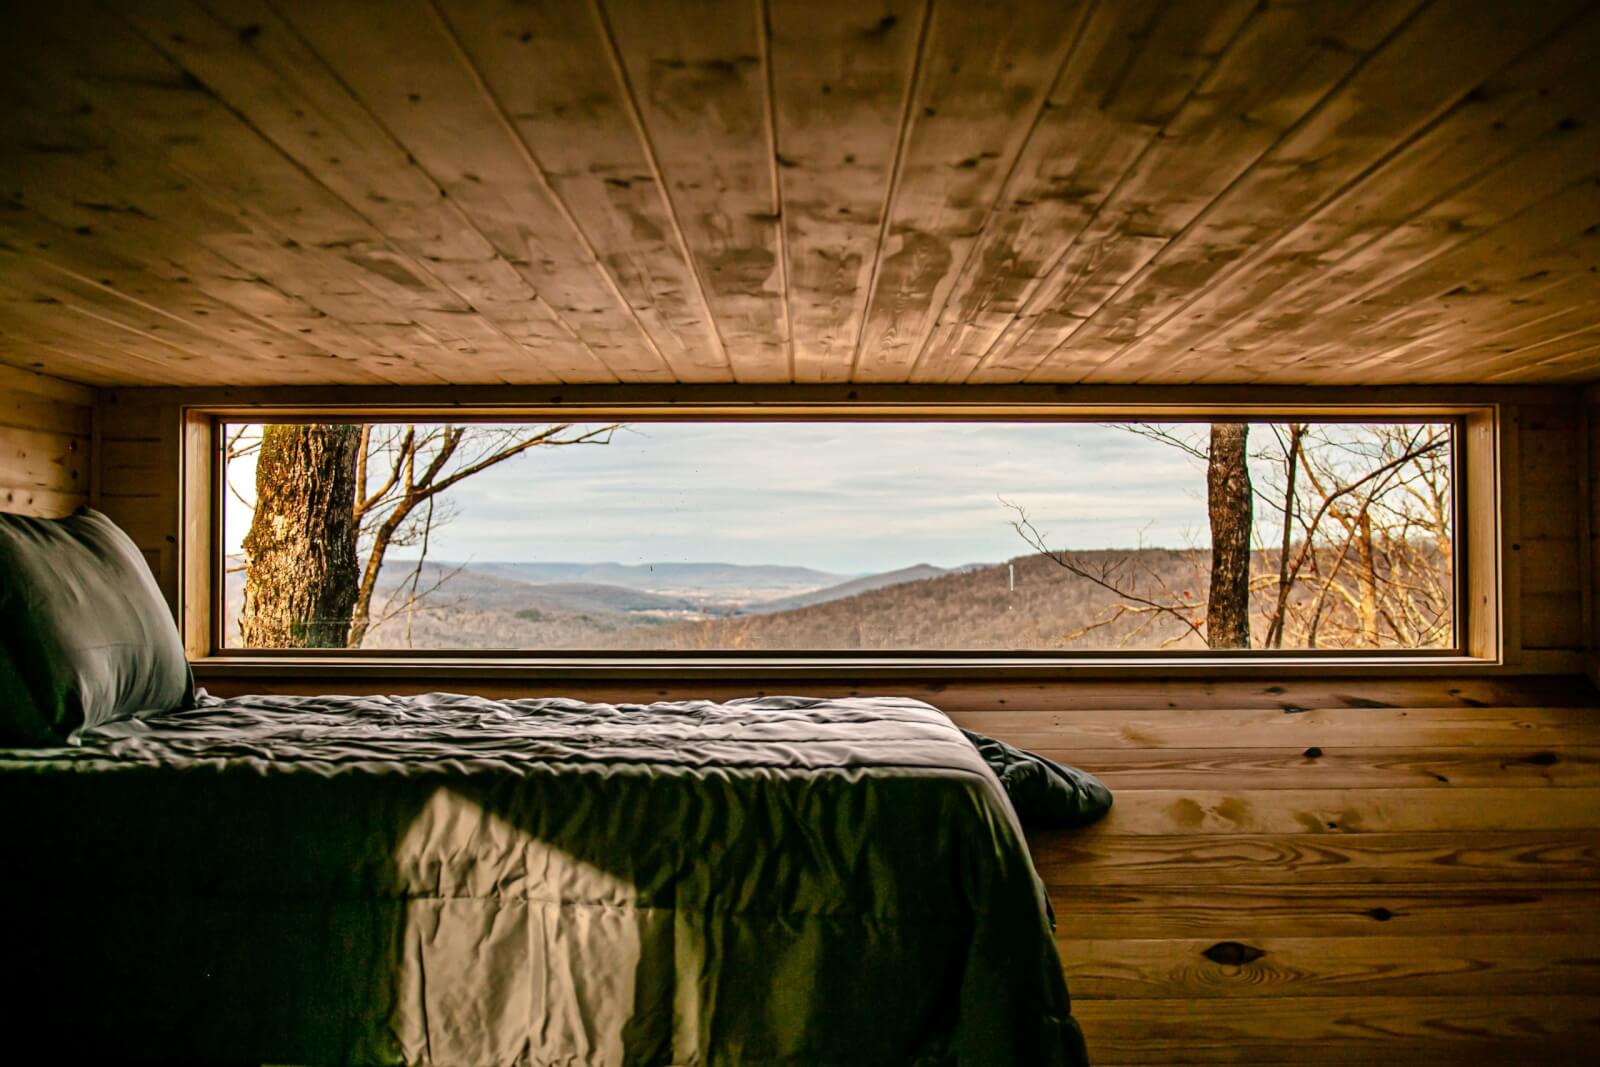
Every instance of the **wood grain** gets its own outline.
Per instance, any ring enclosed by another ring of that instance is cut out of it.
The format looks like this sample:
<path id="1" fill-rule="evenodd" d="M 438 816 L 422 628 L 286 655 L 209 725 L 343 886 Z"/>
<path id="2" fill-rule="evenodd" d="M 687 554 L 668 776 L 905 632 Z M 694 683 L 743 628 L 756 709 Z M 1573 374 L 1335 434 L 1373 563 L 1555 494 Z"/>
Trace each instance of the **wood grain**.
<path id="1" fill-rule="evenodd" d="M 795 3 L 785 0 L 555 1 L 403 0 L 391 5 L 227 0 L 113 7 L 65 0 L 19 8 L 0 47 L 0 79 L 11 105 L 0 118 L 1 359 L 96 384 L 779 382 L 1291 382 L 1581 381 L 1600 368 L 1596 155 L 1600 14 L 1581 0 L 1556 0 L 1513 10 L 1480 0 L 1364 0 L 1343 4 L 1221 2 Z"/>
<path id="2" fill-rule="evenodd" d="M 1191 707 L 1140 712 L 1101 710 L 1065 697 L 1056 710 L 989 712 L 1000 733 L 1048 720 L 1065 735 L 1111 736 L 1136 717 L 1147 727 L 1188 721 L 1161 746 L 1054 750 L 1116 782 L 1113 814 L 1091 829 L 1031 834 L 1036 864 L 1054 907 L 1063 966 L 1096 1063 L 1578 1063 L 1600 1024 L 1600 812 L 1590 788 L 1594 751 L 1586 744 L 1600 708 L 1533 706 L 1408 709 L 1319 706 L 1296 712 Z M 1257 748 L 1244 739 L 1284 728 L 1358 738 L 1370 713 L 1372 738 L 1353 747 Z M 1437 730 L 1448 730 L 1455 744 L 1436 748 Z M 1507 738 L 1540 731 L 1533 747 Z"/>
<path id="3" fill-rule="evenodd" d="M 1098 1049 L 1101 1063 L 1231 1062 L 1328 1063 L 1408 1063 L 1425 1054 L 1437 1062 L 1453 1054 L 1458 1062 L 1525 1064 L 1585 1062 L 1575 1058 L 1600 1035 L 1592 997 L 1581 996 L 1497 996 L 1487 993 L 1471 997 L 1277 998 L 1258 1001 L 1162 999 L 1144 1002 L 1145 1011 L 1131 1018 L 1106 1001 L 1085 1003 L 1078 1011 L 1092 1048 Z"/>
<path id="4" fill-rule="evenodd" d="M 1090 770 L 1115 788 L 1204 788 L 1247 781 L 1253 790 L 1312 787 L 1346 789 L 1441 789 L 1479 787 L 1557 788 L 1600 785 L 1600 748 L 1571 745 L 1562 739 L 1558 750 L 1525 745 L 1408 748 L 1301 746 L 1227 749 L 1191 748 L 1176 749 L 1142 748 L 1118 749 L 1040 746 L 1041 755 Z"/>
<path id="5" fill-rule="evenodd" d="M 82 388 L 32 373 L 0 366 L 0 511 L 43 517 L 59 517 L 89 503 L 92 471 L 91 440 L 93 421 L 92 395 Z"/>
<path id="6" fill-rule="evenodd" d="M 1161 134 L 1118 181 L 1117 190 L 1073 244 L 1033 302 L 1035 310 L 989 352 L 979 380 L 1036 375 L 1049 380 L 1079 380 L 1132 336 L 1151 306 L 1166 306 L 1174 289 L 1193 292 L 1194 281 L 1226 266 L 1226 247 L 1249 247 L 1237 239 L 1242 228 L 1272 223 L 1263 187 L 1281 196 L 1294 187 L 1284 179 L 1294 171 L 1256 163 L 1285 134 L 1338 92 L 1361 56 L 1386 38 L 1416 5 L 1379 3 L 1320 10 L 1319 16 L 1238 5 L 1182 5 L 1165 22 L 1178 31 L 1160 52 L 1202 61 L 1180 106 L 1162 121 Z M 1226 242 L 1204 227 L 1223 197 L 1236 194 L 1249 208 L 1248 222 L 1237 214 L 1220 227 L 1229 230 Z M 1193 237 L 1196 262 L 1161 262 Z M 1382 121 L 1405 122 L 1385 107 Z M 1112 335 L 1095 339 L 1102 322 Z"/>
<path id="7" fill-rule="evenodd" d="M 1539 994 L 1600 994 L 1600 941 L 1594 936 L 1468 934 L 1446 938 L 1373 937 L 1261 938 L 1247 942 L 1198 939 L 1093 941 L 1064 938 L 1058 943 L 1075 1004 L 1085 1001 L 1189 997 L 1198 999 L 1335 996 L 1474 996 L 1491 987 L 1500 995 Z"/>
<path id="8" fill-rule="evenodd" d="M 438 6 L 453 40 L 527 155 L 521 175 L 493 180 L 512 206 L 517 182 L 549 186 L 565 225 L 555 230 L 539 216 L 506 215 L 517 240 L 574 244 L 585 251 L 607 287 L 620 296 L 678 381 L 727 381 L 733 375 L 714 323 L 708 318 L 701 283 L 671 215 L 671 202 L 641 131 L 629 88 L 618 76 L 615 49 L 593 5 L 580 3 L 517 6 L 486 0 L 463 0 Z M 419 127 L 423 136 L 438 138 L 442 117 Z M 559 265 L 562 277 L 579 275 L 579 267 Z M 488 182 L 493 175 L 467 171 Z"/>
<path id="9" fill-rule="evenodd" d="M 1051 901 L 1056 913 L 1058 938 L 1115 939 L 1210 937 L 1234 940 L 1273 936 L 1314 937 L 1455 935 L 1464 932 L 1581 934 L 1593 929 L 1592 911 L 1600 901 L 1600 887 L 1593 884 L 1532 885 L 1485 882 L 1468 885 L 1392 884 L 1377 886 L 1308 884 L 1215 886 L 1178 883 L 1159 886 L 1090 886 L 1052 887 Z"/>
<path id="10" fill-rule="evenodd" d="M 448 349 L 475 357 L 480 372 L 506 382 L 544 373 L 556 382 L 608 376 L 606 366 L 488 240 L 325 63 L 320 55 L 267 5 L 243 1 L 206 8 L 173 5 L 162 10 L 130 9 L 129 16 L 149 39 L 167 50 L 172 59 L 219 93 L 255 132 L 300 166 L 321 191 L 368 225 L 350 227 L 341 258 L 414 289 L 430 291 L 433 298 L 412 308 L 412 322 Z"/>
<path id="11" fill-rule="evenodd" d="M 789 381 L 793 375 L 781 213 L 777 197 L 765 39 L 767 31 L 758 5 L 736 0 L 680 5 L 600 4 L 609 43 L 654 174 L 663 185 L 670 224 L 691 262 L 697 291 L 737 381 Z"/>
<path id="12" fill-rule="evenodd" d="M 1404 41 L 1450 20 L 1456 31 L 1472 33 L 1460 8 L 1435 8 L 1407 25 L 1387 50 L 1372 58 L 1352 81 L 1348 91 L 1405 94 L 1406 101 L 1385 111 L 1385 121 L 1415 122 L 1430 105 L 1444 109 L 1392 143 L 1358 137 L 1340 139 L 1340 156 L 1299 157 L 1310 166 L 1266 168 L 1233 194 L 1217 214 L 1235 213 L 1236 223 L 1265 226 L 1240 259 L 1218 265 L 1230 283 L 1194 287 L 1132 345 L 1118 351 L 1116 373 L 1159 375 L 1161 350 L 1240 351 L 1264 337 L 1314 326 L 1315 308 L 1326 306 L 1328 284 L 1370 285 L 1373 266 L 1399 266 L 1430 255 L 1477 232 L 1498 172 L 1527 152 L 1549 150 L 1548 134 L 1592 88 L 1576 71 L 1592 44 L 1595 20 L 1542 42 L 1469 92 L 1442 80 L 1461 74 L 1444 62 L 1415 73 L 1395 63 L 1406 51 Z M 1329 100 L 1271 154 L 1274 161 L 1293 159 L 1333 124 L 1349 121 L 1351 112 Z M 1244 372 L 1219 365 L 1205 374 L 1214 381 Z M 1480 7 L 1468 17 L 1495 19 L 1492 10 Z M 1209 246 L 1195 241 L 1192 255 Z"/>
<path id="13" fill-rule="evenodd" d="M 897 164 L 886 193 L 885 212 L 851 379 L 868 381 L 906 381 L 935 323 L 938 312 L 960 275 L 1025 143 L 1036 129 L 1049 90 L 1068 55 L 1085 5 L 1031 2 L 1001 5 L 934 5 L 912 97 L 906 109 Z"/>
<path id="14" fill-rule="evenodd" d="M 1551 790 L 1518 788 L 1454 788 L 1444 791 L 1366 789 L 1361 791 L 1312 789 L 1259 791 L 1237 787 L 1224 790 L 1144 790 L 1137 793 L 1140 804 L 1115 810 L 1097 829 L 1097 833 L 1142 835 L 1198 832 L 1213 835 L 1256 833 L 1362 834 L 1375 832 L 1439 830 L 1469 832 L 1482 828 L 1582 830 L 1600 825 L 1600 789 Z"/>
<path id="15" fill-rule="evenodd" d="M 876 259 L 885 200 L 895 170 L 900 134 L 927 16 L 927 3 L 901 0 L 866 6 L 856 0 L 776 0 L 768 6 L 770 71 L 775 129 L 775 156 L 781 196 L 796 382 L 845 381 L 850 377 Z"/>
<path id="16" fill-rule="evenodd" d="M 1600 836 L 1590 826 L 1551 831 L 1542 826 L 1533 830 L 1474 829 L 1469 832 L 1436 827 L 1414 832 L 1384 831 L 1349 835 L 1300 833 L 1238 834 L 1188 833 L 1144 836 L 1134 840 L 1101 828 L 1078 833 L 1044 833 L 1034 837 L 1034 858 L 1041 875 L 1049 884 L 1099 886 L 1194 884 L 1198 885 L 1345 884 L 1514 882 L 1519 883 L 1582 882 L 1600 877 Z M 1135 794 L 1142 805 L 1148 798 Z"/>
<path id="17" fill-rule="evenodd" d="M 1224 731 L 1207 716 L 1185 715 L 1182 711 L 1132 712 L 1114 721 L 1088 713 L 1008 710 L 982 714 L 956 713 L 956 721 L 977 731 L 1005 735 L 1030 748 L 1052 749 L 1088 760 L 1087 752 L 1103 749 L 1139 750 L 1208 748 L 1221 736 L 1233 747 L 1271 749 L 1403 746 L 1409 748 L 1447 747 L 1497 742 L 1535 745 L 1600 743 L 1600 721 L 1579 709 L 1554 710 L 1486 709 L 1481 719 L 1419 709 L 1357 708 L 1319 713 L 1291 711 L 1215 712 L 1228 725 Z"/>

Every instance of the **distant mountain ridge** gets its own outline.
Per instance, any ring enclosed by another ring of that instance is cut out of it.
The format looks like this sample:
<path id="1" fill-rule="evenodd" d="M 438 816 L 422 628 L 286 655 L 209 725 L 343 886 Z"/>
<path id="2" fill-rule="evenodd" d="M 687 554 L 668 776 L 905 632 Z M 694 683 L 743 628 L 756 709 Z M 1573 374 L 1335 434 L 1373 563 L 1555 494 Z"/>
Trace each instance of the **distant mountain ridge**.
<path id="1" fill-rule="evenodd" d="M 957 572 L 928 564 L 917 564 L 905 568 L 856 578 L 808 592 L 750 604 L 744 611 L 749 614 L 772 614 L 853 596 L 873 590 L 902 583 L 929 579 Z"/>
<path id="2" fill-rule="evenodd" d="M 1075 638 L 1070 636 L 1114 606 L 1116 599 L 1038 555 L 997 563 L 946 569 L 924 563 L 868 576 L 841 576 L 802 567 L 705 564 L 452 563 L 428 560 L 417 584 L 427 594 L 414 612 L 404 610 L 413 561 L 388 560 L 379 581 L 368 648 L 639 650 L 788 649 L 1113 647 L 1143 622 L 1137 616 Z M 1087 560 L 1125 560 L 1171 589 L 1202 597 L 1206 575 L 1189 552 L 1143 549 L 1079 554 Z M 1157 619 L 1145 635 L 1150 641 L 1193 644 L 1167 620 Z M 243 574 L 230 574 L 230 607 L 236 611 Z"/>
<path id="3" fill-rule="evenodd" d="M 609 585 L 654 592 L 690 590 L 712 596 L 756 589 L 798 593 L 848 581 L 853 576 L 788 565 L 748 565 L 707 562 L 660 562 L 639 564 L 554 562 L 472 561 L 465 565 L 477 574 L 497 576 L 531 584 L 574 583 Z M 443 567 L 454 567 L 462 564 L 440 562 Z"/>
<path id="4" fill-rule="evenodd" d="M 386 560 L 377 583 L 372 625 L 365 648 L 476 648 L 485 649 L 581 647 L 611 641 L 617 631 L 755 612 L 780 611 L 854 595 L 864 590 L 943 573 L 939 568 L 921 565 L 879 575 L 848 576 L 801 566 L 679 562 L 645 564 L 497 561 L 463 563 L 429 559 L 415 578 L 421 598 L 415 611 L 405 610 L 416 561 L 395 558 Z M 236 636 L 244 575 L 244 559 L 231 555 L 226 589 L 228 632 Z"/>
<path id="5" fill-rule="evenodd" d="M 410 610 L 407 597 L 413 562 L 393 559 L 383 569 L 373 607 L 374 624 L 363 647 L 375 649 L 743 651 L 946 649 L 956 650 L 1204 648 L 1203 636 L 1174 614 L 1132 611 L 1118 595 L 1038 554 L 1000 562 L 945 569 L 923 563 L 874 575 L 848 577 L 799 567 L 744 567 L 728 564 L 453 564 L 428 561 L 416 584 L 423 597 Z M 1107 573 L 1128 587 L 1177 604 L 1203 606 L 1209 580 L 1209 559 L 1203 551 L 1140 548 L 1079 551 L 1073 557 L 1088 573 Z M 243 573 L 228 574 L 229 633 L 235 633 Z M 655 585 L 657 590 L 578 578 L 596 574 Z M 671 587 L 693 575 L 724 583 L 719 587 Z M 808 582 L 761 596 L 759 582 Z M 1256 573 L 1275 573 L 1271 554 L 1256 553 Z M 1265 633 L 1266 619 L 1258 603 L 1251 625 L 1258 637 Z M 1310 586 L 1294 593 L 1303 608 L 1319 595 Z"/>
<path id="6" fill-rule="evenodd" d="M 733 649 L 753 651 L 943 649 L 957 650 L 1078 649 L 1115 648 L 1130 640 L 1145 648 L 1204 648 L 1203 641 L 1174 616 L 1118 612 L 1119 597 L 1067 570 L 1047 556 L 1037 554 L 997 563 L 973 565 L 945 571 L 921 565 L 791 598 L 787 605 L 770 601 L 730 616 L 670 621 L 648 630 L 632 629 L 610 635 L 615 648 L 676 650 Z M 1204 604 L 1209 559 L 1184 549 L 1089 550 L 1073 554 L 1087 569 L 1114 568 L 1118 579 L 1161 596 Z M 854 585 L 854 594 L 832 595 Z M 895 582 L 895 575 L 915 577 Z"/>

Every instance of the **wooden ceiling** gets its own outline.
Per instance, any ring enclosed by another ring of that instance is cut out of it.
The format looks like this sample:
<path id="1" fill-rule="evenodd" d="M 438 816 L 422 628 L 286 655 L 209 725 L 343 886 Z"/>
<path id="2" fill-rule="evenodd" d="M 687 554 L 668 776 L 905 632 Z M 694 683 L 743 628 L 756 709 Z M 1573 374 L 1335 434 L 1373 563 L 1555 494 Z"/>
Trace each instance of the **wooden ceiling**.
<path id="1" fill-rule="evenodd" d="M 943 0 L 576 0 L 225 0 L 121 4 L 13 4 L 0 50 L 0 361 L 95 384 L 782 382 L 1360 383 L 1588 381 L 1600 374 L 1600 9 L 1580 0 L 1137 0 L 1002 2 Z"/>

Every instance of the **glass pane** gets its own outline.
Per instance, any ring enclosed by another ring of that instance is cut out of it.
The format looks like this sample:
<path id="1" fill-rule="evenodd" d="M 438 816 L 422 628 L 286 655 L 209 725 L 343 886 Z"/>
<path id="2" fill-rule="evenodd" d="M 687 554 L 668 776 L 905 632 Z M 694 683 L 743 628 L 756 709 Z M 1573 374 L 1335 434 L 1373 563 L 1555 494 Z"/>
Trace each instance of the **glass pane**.
<path id="1" fill-rule="evenodd" d="M 225 643 L 231 647 L 608 651 L 1157 651 L 1171 649 L 1442 649 L 1455 647 L 1452 425 L 1445 423 L 1189 423 L 704 421 L 553 425 L 230 425 L 225 428 Z"/>

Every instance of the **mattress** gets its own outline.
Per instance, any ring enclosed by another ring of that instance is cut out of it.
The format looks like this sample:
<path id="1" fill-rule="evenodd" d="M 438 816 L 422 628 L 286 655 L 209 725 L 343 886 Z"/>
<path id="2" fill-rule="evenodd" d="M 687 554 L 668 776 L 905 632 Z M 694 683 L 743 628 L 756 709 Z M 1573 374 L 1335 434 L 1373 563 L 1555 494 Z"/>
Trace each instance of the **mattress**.
<path id="1" fill-rule="evenodd" d="M 1084 1063 L 1040 887 L 1011 804 L 972 744 L 940 711 L 912 699 L 775 699 L 618 705 L 432 696 L 202 699 L 197 709 L 111 724 L 82 734 L 74 746 L 0 752 L 1 845 L 12 869 L 0 894 L 25 983 L 4 1001 L 7 1033 L 60 1054 L 292 1063 L 620 1065 L 1064 1065 Z"/>

